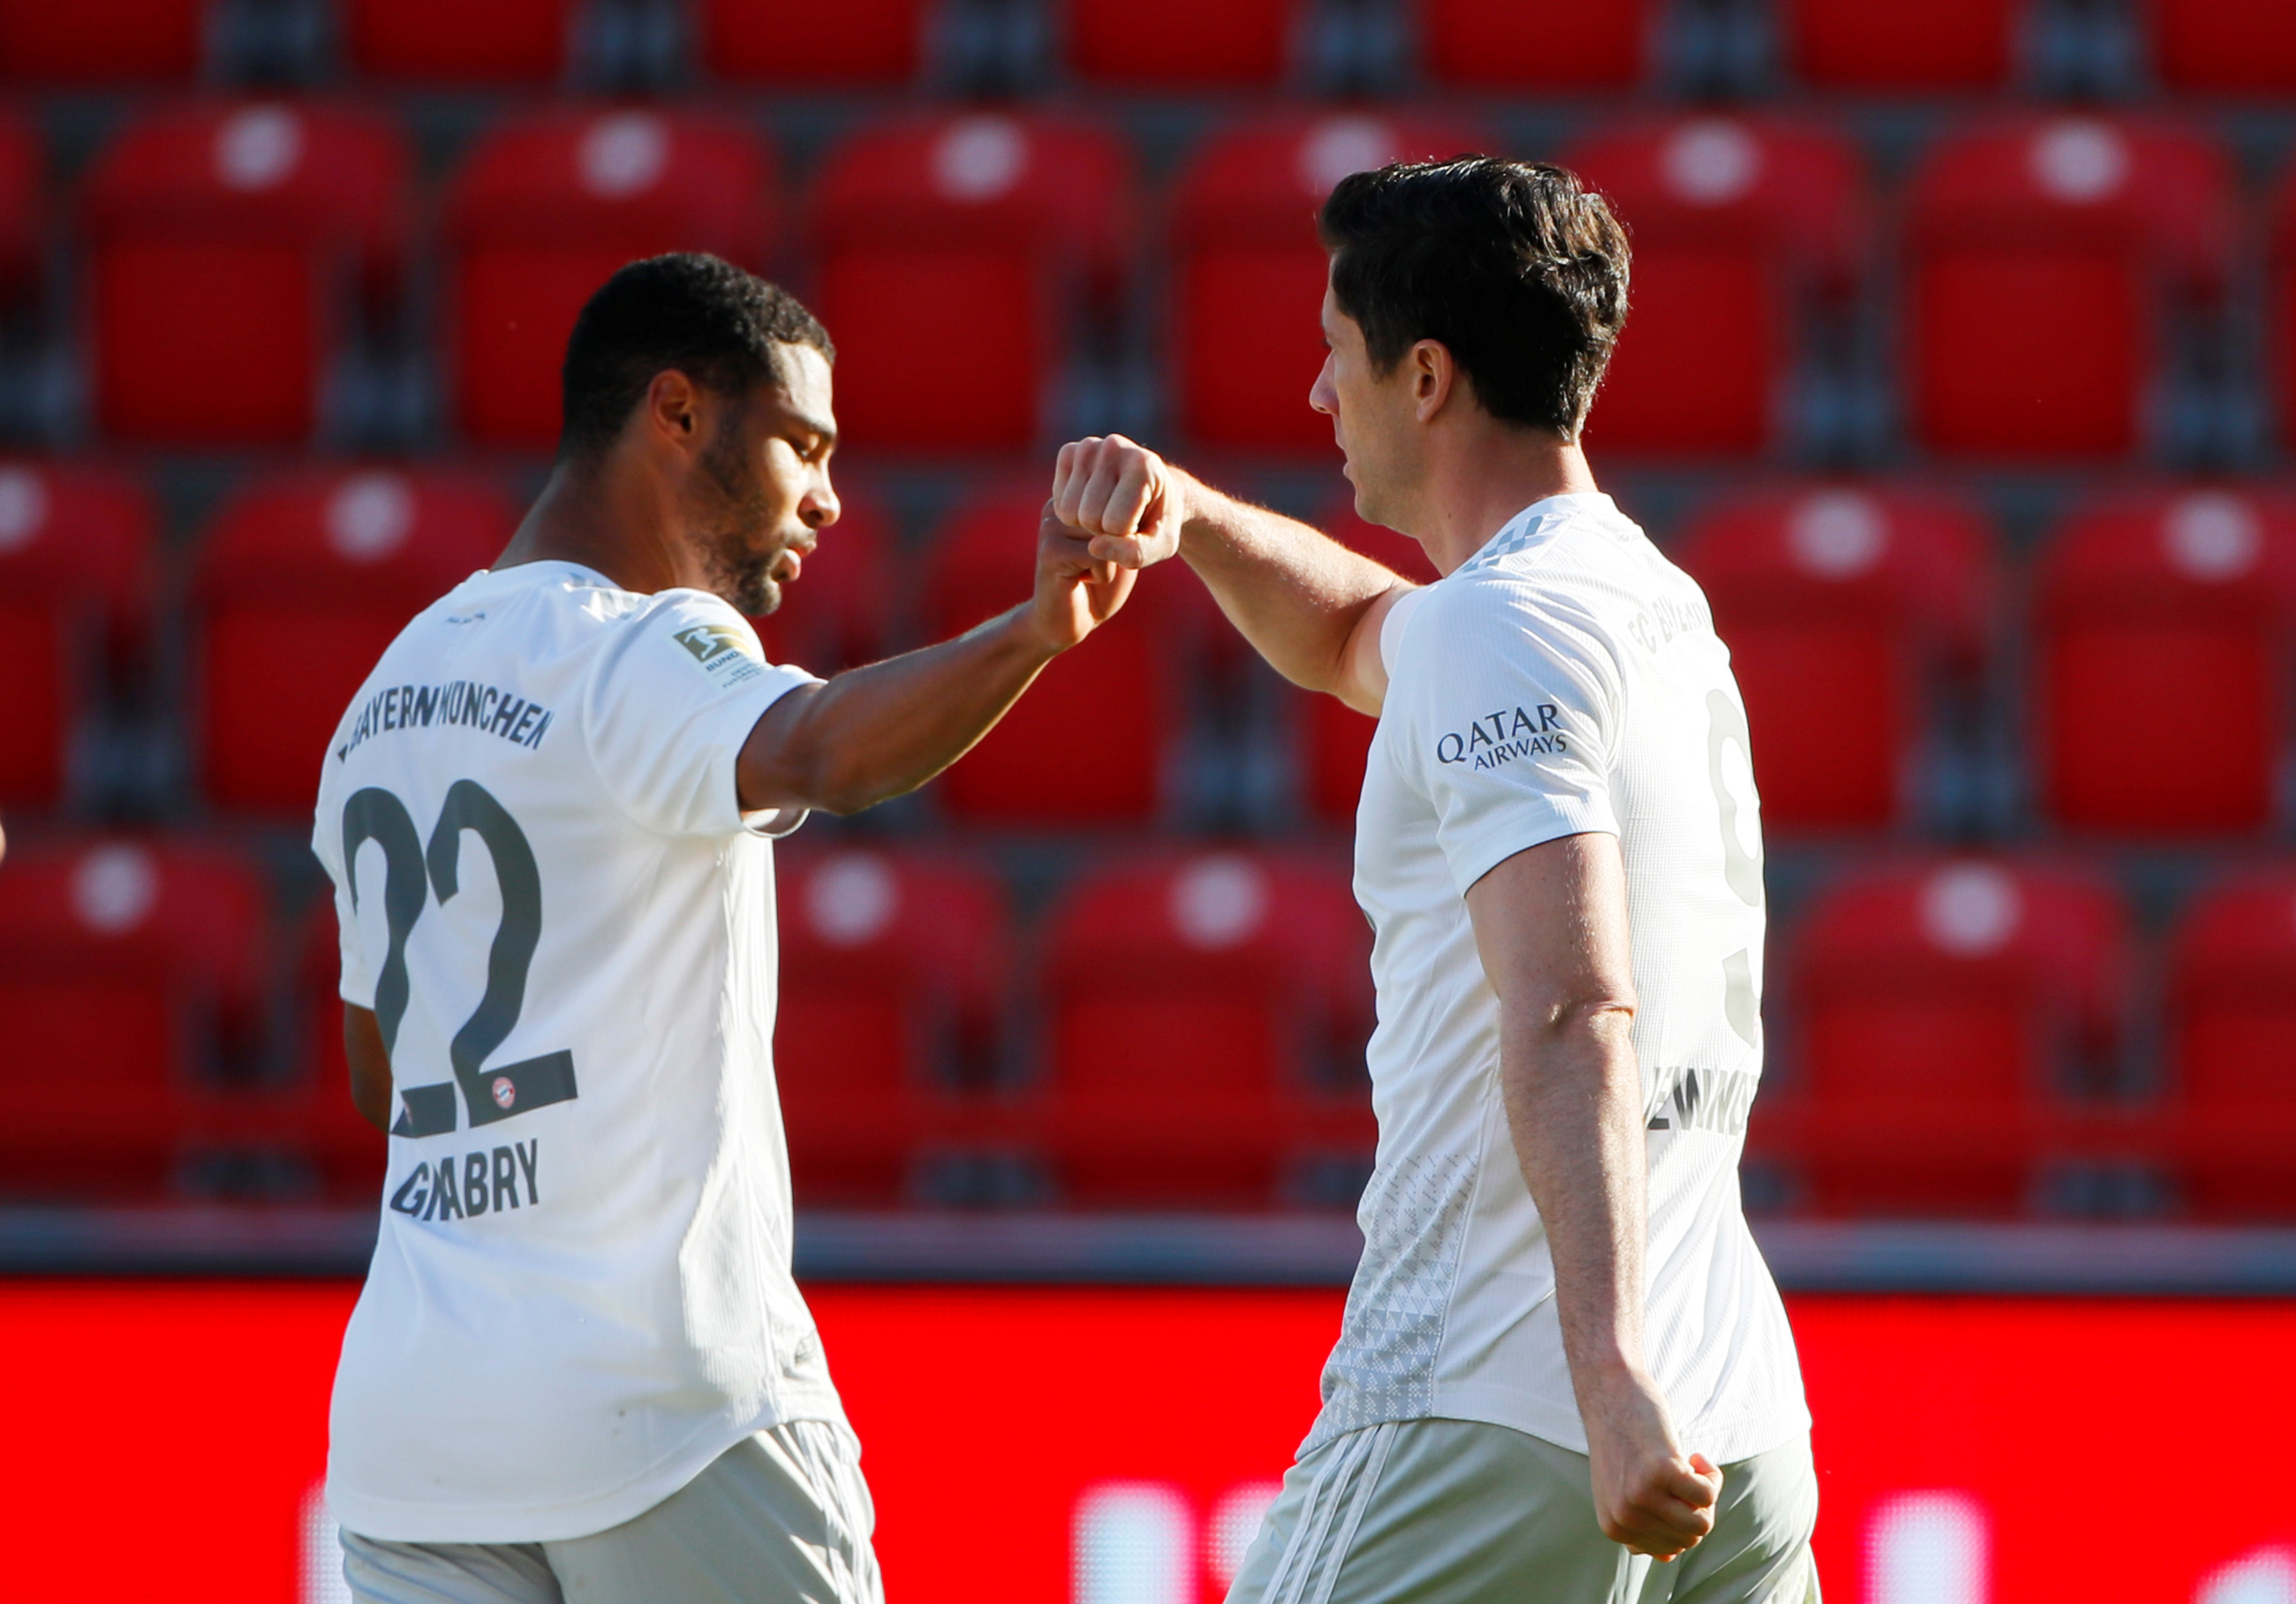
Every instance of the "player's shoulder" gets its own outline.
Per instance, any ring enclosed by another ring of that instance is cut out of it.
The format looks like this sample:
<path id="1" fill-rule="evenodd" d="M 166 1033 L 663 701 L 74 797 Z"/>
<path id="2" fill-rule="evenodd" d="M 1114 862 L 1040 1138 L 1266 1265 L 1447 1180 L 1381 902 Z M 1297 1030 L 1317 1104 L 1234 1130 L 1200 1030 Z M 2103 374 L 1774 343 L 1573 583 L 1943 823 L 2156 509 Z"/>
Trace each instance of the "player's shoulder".
<path id="1" fill-rule="evenodd" d="M 1587 493 L 1549 498 L 1524 511 L 1441 584 L 1456 592 L 1445 610 L 1455 628 L 1471 628 L 1479 618 L 1513 621 L 1523 627 L 1552 626 L 1570 634 L 1603 638 L 1634 634 L 1634 621 L 1653 603 L 1704 611 L 1699 589 L 1605 494 Z"/>
<path id="2" fill-rule="evenodd" d="M 617 675 L 701 677 L 723 691 L 760 678 L 770 669 L 755 627 L 737 608 L 714 594 L 698 589 L 673 588 L 629 598 L 632 605 L 617 618 L 619 637 L 614 656 Z"/>
<path id="3" fill-rule="evenodd" d="M 1561 646 L 1608 635 L 1617 614 L 1620 586 L 1550 544 L 1490 560 L 1474 559 L 1424 589 L 1410 621 L 1410 639 L 1418 652 L 1441 655 L 1481 650 L 1531 637 Z"/>

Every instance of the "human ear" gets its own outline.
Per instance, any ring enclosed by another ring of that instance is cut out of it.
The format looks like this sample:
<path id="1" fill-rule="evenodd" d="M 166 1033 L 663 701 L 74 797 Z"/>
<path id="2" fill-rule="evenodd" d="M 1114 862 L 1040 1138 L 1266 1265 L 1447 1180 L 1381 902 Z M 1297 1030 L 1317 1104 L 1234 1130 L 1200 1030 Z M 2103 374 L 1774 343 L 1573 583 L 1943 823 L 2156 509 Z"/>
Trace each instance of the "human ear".
<path id="1" fill-rule="evenodd" d="M 1446 404 L 1456 376 L 1456 365 L 1450 352 L 1439 341 L 1424 340 L 1416 342 L 1410 352 L 1415 413 L 1419 422 L 1427 423 L 1437 417 Z"/>
<path id="2" fill-rule="evenodd" d="M 701 435 L 700 398 L 693 384 L 685 374 L 673 369 L 657 373 L 649 386 L 646 402 L 648 415 L 656 430 L 681 445 L 693 443 Z"/>

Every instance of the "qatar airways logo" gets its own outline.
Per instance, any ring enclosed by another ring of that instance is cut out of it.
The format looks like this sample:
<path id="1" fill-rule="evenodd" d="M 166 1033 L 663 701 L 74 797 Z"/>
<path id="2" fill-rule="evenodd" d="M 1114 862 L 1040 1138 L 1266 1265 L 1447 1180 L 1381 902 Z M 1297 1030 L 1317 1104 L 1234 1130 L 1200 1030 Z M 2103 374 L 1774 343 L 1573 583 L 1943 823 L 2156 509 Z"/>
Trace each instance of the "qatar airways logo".
<path id="1" fill-rule="evenodd" d="M 1464 731 L 1443 734 L 1435 745 L 1439 764 L 1472 764 L 1476 770 L 1492 769 L 1505 763 L 1536 755 L 1556 754 L 1568 751 L 1565 731 L 1562 730 L 1559 707 L 1543 703 L 1529 708 L 1518 705 L 1512 710 L 1489 713 L 1472 721 Z"/>

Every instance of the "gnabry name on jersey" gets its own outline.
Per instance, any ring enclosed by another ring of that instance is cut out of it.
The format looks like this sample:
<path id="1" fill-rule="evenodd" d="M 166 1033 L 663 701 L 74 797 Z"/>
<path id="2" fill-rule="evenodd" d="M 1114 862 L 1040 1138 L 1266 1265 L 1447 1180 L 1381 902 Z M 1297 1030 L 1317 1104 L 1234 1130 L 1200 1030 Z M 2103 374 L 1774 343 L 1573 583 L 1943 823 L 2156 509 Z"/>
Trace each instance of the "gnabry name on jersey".
<path id="1" fill-rule="evenodd" d="M 340 761 L 373 735 L 409 728 L 458 726 L 480 729 L 531 750 L 539 746 L 554 718 L 552 712 L 509 690 L 466 680 L 455 680 L 440 685 L 392 687 L 373 695 L 361 707 L 348 739 L 335 752 Z"/>
<path id="2" fill-rule="evenodd" d="M 1465 731 L 1446 733 L 1439 738 L 1435 748 L 1439 762 L 1446 765 L 1472 762 L 1476 770 L 1491 769 L 1515 759 L 1534 755 L 1560 753 L 1569 750 L 1557 704 L 1540 703 L 1529 710 L 1520 705 L 1510 711 L 1489 713 L 1470 722 Z"/>
<path id="3" fill-rule="evenodd" d="M 421 1221 L 472 1218 L 539 1205 L 537 1176 L 539 1139 L 536 1139 L 422 1163 L 392 1192 L 390 1207 Z"/>

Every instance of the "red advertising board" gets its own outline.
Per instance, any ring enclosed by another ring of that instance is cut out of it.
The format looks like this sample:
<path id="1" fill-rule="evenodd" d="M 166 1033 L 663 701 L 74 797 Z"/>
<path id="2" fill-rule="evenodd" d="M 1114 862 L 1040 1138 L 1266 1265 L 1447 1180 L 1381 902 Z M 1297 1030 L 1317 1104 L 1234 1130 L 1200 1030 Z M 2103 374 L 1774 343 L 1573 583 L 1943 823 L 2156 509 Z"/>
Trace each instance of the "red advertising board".
<path id="1" fill-rule="evenodd" d="M 2282 1378 L 2296 1343 L 2296 1304 L 2191 1301 L 1806 1296 L 1791 1303 L 1816 1411 L 1824 1501 L 1819 1542 L 1828 1597 L 1858 1604 L 2010 1604 L 2089 1598 L 2136 1604 L 2296 1604 L 2296 1515 L 2276 1492 L 2282 1446 L 2296 1435 L 2296 1397 Z M 865 1444 L 892 1604 L 1194 1604 L 1216 1599 L 1260 1504 L 1314 1412 L 1316 1373 L 1338 1322 L 1336 1292 L 827 1287 L 812 1293 L 833 1366 Z M 312 1493 L 324 1466 L 325 1394 L 352 1288 L 329 1285 L 127 1282 L 0 1284 L 0 1371 L 8 1377 L 0 1471 L 0 1604 L 314 1604 L 341 1597 Z"/>

